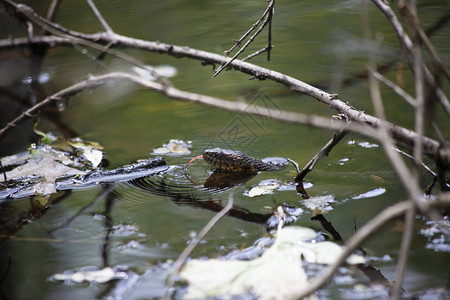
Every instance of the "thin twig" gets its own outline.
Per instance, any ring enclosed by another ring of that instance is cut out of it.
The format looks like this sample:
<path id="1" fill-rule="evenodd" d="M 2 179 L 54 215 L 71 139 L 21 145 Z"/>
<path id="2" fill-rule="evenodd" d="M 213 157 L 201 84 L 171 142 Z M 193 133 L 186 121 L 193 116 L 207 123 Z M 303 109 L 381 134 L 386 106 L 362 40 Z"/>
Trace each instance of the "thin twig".
<path id="1" fill-rule="evenodd" d="M 112 29 L 103 17 L 92 0 L 86 0 L 89 5 L 96 16 L 108 34 L 114 34 L 114 32 Z"/>
<path id="2" fill-rule="evenodd" d="M 269 12 L 268 17 L 269 22 L 268 25 L 268 41 L 266 49 L 267 49 L 267 60 L 270 61 L 270 56 L 272 47 L 272 24 L 274 8 L 274 5 L 272 5 L 272 7 Z"/>
<path id="3" fill-rule="evenodd" d="M 219 67 L 215 72 L 212 77 L 215 77 L 224 69 L 231 63 L 248 47 L 264 28 L 268 23 L 270 21 L 269 17 L 269 15 L 271 19 L 272 14 L 269 14 L 261 25 L 256 31 L 240 49 L 231 59 L 227 60 L 227 62 Z M 274 0 L 272 0 L 269 4 L 267 9 L 266 10 L 263 15 L 265 15 L 272 11 L 274 4 Z"/>
<path id="4" fill-rule="evenodd" d="M 421 164 L 421 166 L 433 176 L 435 177 L 437 176 L 436 172 L 435 172 L 428 166 L 422 161 L 420 164 Z M 413 160 L 414 160 L 414 157 L 407 153 L 395 147 L 394 146 L 394 150 L 403 155 Z"/>
<path id="5" fill-rule="evenodd" d="M 404 276 L 406 263 L 407 263 L 412 236 L 414 227 L 415 213 L 415 207 L 411 206 L 406 212 L 405 217 L 404 231 L 403 232 L 402 239 L 397 266 L 396 280 L 394 284 L 393 289 L 391 293 L 391 299 L 398 299 L 401 293 Z"/>
<path id="6" fill-rule="evenodd" d="M 52 20 L 55 14 L 57 8 L 60 3 L 60 0 L 52 0 L 52 1 L 49 8 L 47 12 L 46 18 L 49 20 Z"/>
<path id="7" fill-rule="evenodd" d="M 357 249 L 374 233 L 385 224 L 392 219 L 402 215 L 406 210 L 412 206 L 411 201 L 403 201 L 385 209 L 359 229 L 346 243 L 343 253 L 339 256 L 335 263 L 324 269 L 313 279 L 298 297 L 298 299 L 302 299 L 323 286 L 333 277 L 334 273 L 345 261 L 348 256 L 349 256 Z"/>
<path id="8" fill-rule="evenodd" d="M 417 134 L 415 144 L 413 149 L 413 153 L 415 165 L 415 172 L 416 180 L 419 184 L 419 167 L 422 160 L 423 149 L 423 145 L 420 141 L 424 134 L 425 110 L 424 80 L 423 74 L 421 49 L 419 45 L 415 45 L 413 50 L 414 66 L 414 79 L 416 102 L 417 104 L 415 108 L 415 130 Z"/>
<path id="9" fill-rule="evenodd" d="M 237 40 L 235 40 L 235 44 L 228 50 L 223 53 L 227 56 L 236 48 L 236 47 L 241 45 L 242 41 L 246 39 L 249 34 L 255 29 L 266 16 L 270 11 L 271 5 L 269 4 L 266 8 L 266 9 L 258 20 L 247 30 L 242 37 Z"/>
<path id="10" fill-rule="evenodd" d="M 242 61 L 246 61 L 251 59 L 252 58 L 257 56 L 267 51 L 270 51 L 268 47 L 267 46 L 249 55 L 242 59 Z"/>
<path id="11" fill-rule="evenodd" d="M 168 279 L 165 292 L 164 299 L 169 299 L 171 294 L 171 290 L 175 282 L 175 279 L 185 262 L 188 257 L 193 250 L 198 244 L 215 225 L 220 219 L 224 217 L 233 206 L 233 193 L 230 192 L 227 205 L 212 218 L 202 229 L 190 242 L 186 248 L 184 249 L 175 262 L 171 273 Z"/>
<path id="12" fill-rule="evenodd" d="M 370 66 L 366 67 L 370 73 L 377 79 L 382 82 L 389 87 L 400 96 L 409 104 L 414 107 L 416 106 L 416 100 L 398 85 L 388 79 L 380 73 Z"/>

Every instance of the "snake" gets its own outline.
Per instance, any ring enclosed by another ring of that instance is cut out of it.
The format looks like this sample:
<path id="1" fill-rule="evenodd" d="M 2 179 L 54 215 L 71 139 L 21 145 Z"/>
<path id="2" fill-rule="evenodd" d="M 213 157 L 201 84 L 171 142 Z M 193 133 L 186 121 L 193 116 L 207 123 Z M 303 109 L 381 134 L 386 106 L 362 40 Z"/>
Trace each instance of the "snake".
<path id="1" fill-rule="evenodd" d="M 205 149 L 202 155 L 195 157 L 189 161 L 186 167 L 194 161 L 201 158 L 211 165 L 215 170 L 225 172 L 241 172 L 254 173 L 262 171 L 267 171 L 278 170 L 286 164 L 278 161 L 266 162 L 262 160 L 248 155 L 243 152 L 219 148 Z"/>

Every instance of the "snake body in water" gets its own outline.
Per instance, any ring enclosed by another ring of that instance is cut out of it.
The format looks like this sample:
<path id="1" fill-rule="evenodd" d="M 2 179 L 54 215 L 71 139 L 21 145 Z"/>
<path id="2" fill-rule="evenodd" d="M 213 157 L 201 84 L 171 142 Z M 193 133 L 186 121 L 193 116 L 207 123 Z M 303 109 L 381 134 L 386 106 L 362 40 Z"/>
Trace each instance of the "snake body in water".
<path id="1" fill-rule="evenodd" d="M 286 164 L 284 161 L 276 160 L 266 162 L 248 155 L 243 152 L 219 148 L 210 149 L 204 150 L 203 154 L 192 159 L 186 166 L 187 166 L 197 159 L 202 158 L 208 163 L 212 165 L 217 171 L 228 172 L 240 172 L 255 173 L 262 171 L 278 170 Z"/>

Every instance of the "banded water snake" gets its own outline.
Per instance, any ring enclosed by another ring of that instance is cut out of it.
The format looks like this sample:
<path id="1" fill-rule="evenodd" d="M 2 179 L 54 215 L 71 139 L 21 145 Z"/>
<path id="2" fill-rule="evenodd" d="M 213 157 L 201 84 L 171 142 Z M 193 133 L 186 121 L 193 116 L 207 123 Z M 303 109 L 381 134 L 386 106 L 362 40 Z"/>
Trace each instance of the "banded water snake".
<path id="1" fill-rule="evenodd" d="M 241 172 L 254 173 L 262 171 L 278 170 L 286 164 L 280 161 L 266 162 L 260 159 L 255 158 L 244 153 L 240 151 L 236 151 L 232 150 L 217 148 L 212 149 L 204 150 L 203 154 L 192 159 L 189 162 L 186 166 L 187 166 L 197 159 L 202 158 L 207 162 L 212 165 L 215 169 L 219 171 L 232 172 Z"/>

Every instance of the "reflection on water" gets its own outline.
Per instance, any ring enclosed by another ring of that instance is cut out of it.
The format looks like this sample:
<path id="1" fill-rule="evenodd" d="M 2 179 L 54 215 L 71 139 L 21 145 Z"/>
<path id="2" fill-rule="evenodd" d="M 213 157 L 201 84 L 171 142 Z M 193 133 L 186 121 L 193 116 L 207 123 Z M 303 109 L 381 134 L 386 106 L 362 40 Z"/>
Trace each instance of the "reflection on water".
<path id="1" fill-rule="evenodd" d="M 206 164 L 201 162 L 186 169 L 182 168 L 191 158 L 201 154 L 204 149 L 218 147 L 243 150 L 254 157 L 288 157 L 303 165 L 329 140 L 331 133 L 259 118 L 244 114 L 240 115 L 208 107 L 171 100 L 159 94 L 124 84 L 78 95 L 66 104 L 63 114 L 56 118 L 46 115 L 41 121 L 42 130 L 64 131 L 67 136 L 86 136 L 102 145 L 113 169 L 141 158 L 152 157 L 151 152 L 172 139 L 192 140 L 191 155 L 164 156 L 171 169 L 163 174 L 135 179 L 108 189 L 100 185 L 52 196 L 47 203 L 38 198 L 0 202 L 0 299 L 5 295 L 10 299 L 90 299 L 110 295 L 131 299 L 156 298 L 162 295 L 170 259 L 175 259 L 189 241 L 192 233 L 198 232 L 213 215 L 224 206 L 228 191 L 235 191 L 235 208 L 204 240 L 193 256 L 216 257 L 233 253 L 252 245 L 256 248 L 266 233 L 265 224 L 277 206 L 285 203 L 296 208 L 296 224 L 320 229 L 318 223 L 311 220 L 312 213 L 292 188 L 250 198 L 243 195 L 264 180 L 288 181 L 295 177 L 295 170 L 290 166 L 282 170 L 234 180 L 235 186 L 222 186 L 223 178 L 217 179 Z M 114 30 L 135 37 L 184 45 L 221 53 L 260 15 L 263 4 L 256 1 L 197 1 L 95 1 Z M 383 208 L 407 197 L 379 147 L 372 142 L 353 135 L 338 146 L 306 179 L 312 184 L 307 193 L 315 199 L 333 199 L 325 204 L 333 208 L 326 216 L 345 240 Z M 255 57 L 254 62 L 327 88 L 336 80 L 336 34 L 342 31 L 360 37 L 359 2 L 347 1 L 338 3 L 327 1 L 308 2 L 292 0 L 277 4 L 273 30 L 275 47 L 270 62 Z M 196 62 L 148 53 L 136 53 L 148 65 L 168 64 L 176 67 L 178 74 L 170 80 L 179 88 L 232 100 L 242 100 L 275 109 L 330 115 L 328 109 L 271 82 L 251 80 L 238 72 L 224 72 L 212 81 L 210 67 Z M 129 70 L 130 66 L 111 56 L 96 64 L 90 59 L 99 53 L 88 49 L 55 48 L 50 50 L 37 77 L 44 79 L 34 91 L 25 79 L 29 77 L 28 62 L 22 58 L 2 56 L 2 61 L 14 66 L 6 79 L 18 82 L 10 91 L 16 99 L 41 98 L 85 78 L 88 73 L 97 74 L 115 70 Z M 411 290 L 445 285 L 449 260 L 443 255 L 433 255 L 424 247 L 440 237 L 429 240 L 420 237 L 415 239 L 404 288 Z M 393 260 L 374 262 L 389 281 L 394 280 L 398 246 L 402 231 L 400 223 L 388 225 L 366 245 L 366 250 L 375 257 L 391 256 Z M 52 275 L 93 268 L 102 269 L 109 266 L 127 273 L 127 280 L 105 284 L 77 284 L 49 281 Z M 102 30 L 83 1 L 63 2 L 56 19 L 72 29 L 89 32 Z M 372 111 L 366 88 L 358 84 L 341 87 L 340 92 L 357 108 Z M 0 152 L 23 150 L 33 141 L 31 121 L 15 132 L 13 144 L 1 148 Z M 409 124 L 397 101 L 386 96 L 386 109 L 393 121 Z M 347 74 L 362 72 L 366 66 L 360 55 L 349 55 L 343 68 Z M 8 16 L 0 15 L 5 32 L 0 32 L 2 38 L 9 34 L 22 35 L 24 31 Z M 380 13 L 374 13 L 372 21 L 383 34 L 386 41 L 396 41 Z M 23 110 L 18 100 L 1 109 L 0 123 Z M 448 51 L 448 28 L 433 41 Z M 437 13 L 439 8 L 421 4 L 424 18 Z M 46 10 L 42 1 L 26 1 L 41 12 Z M 341 282 L 365 281 L 356 276 L 341 278 Z M 356 295 L 350 290 L 335 295 L 351 298 Z M 372 289 L 365 291 L 370 297 L 384 292 Z M 263 37 L 255 47 L 265 44 Z M 423 174 L 424 183 L 432 180 Z"/>

